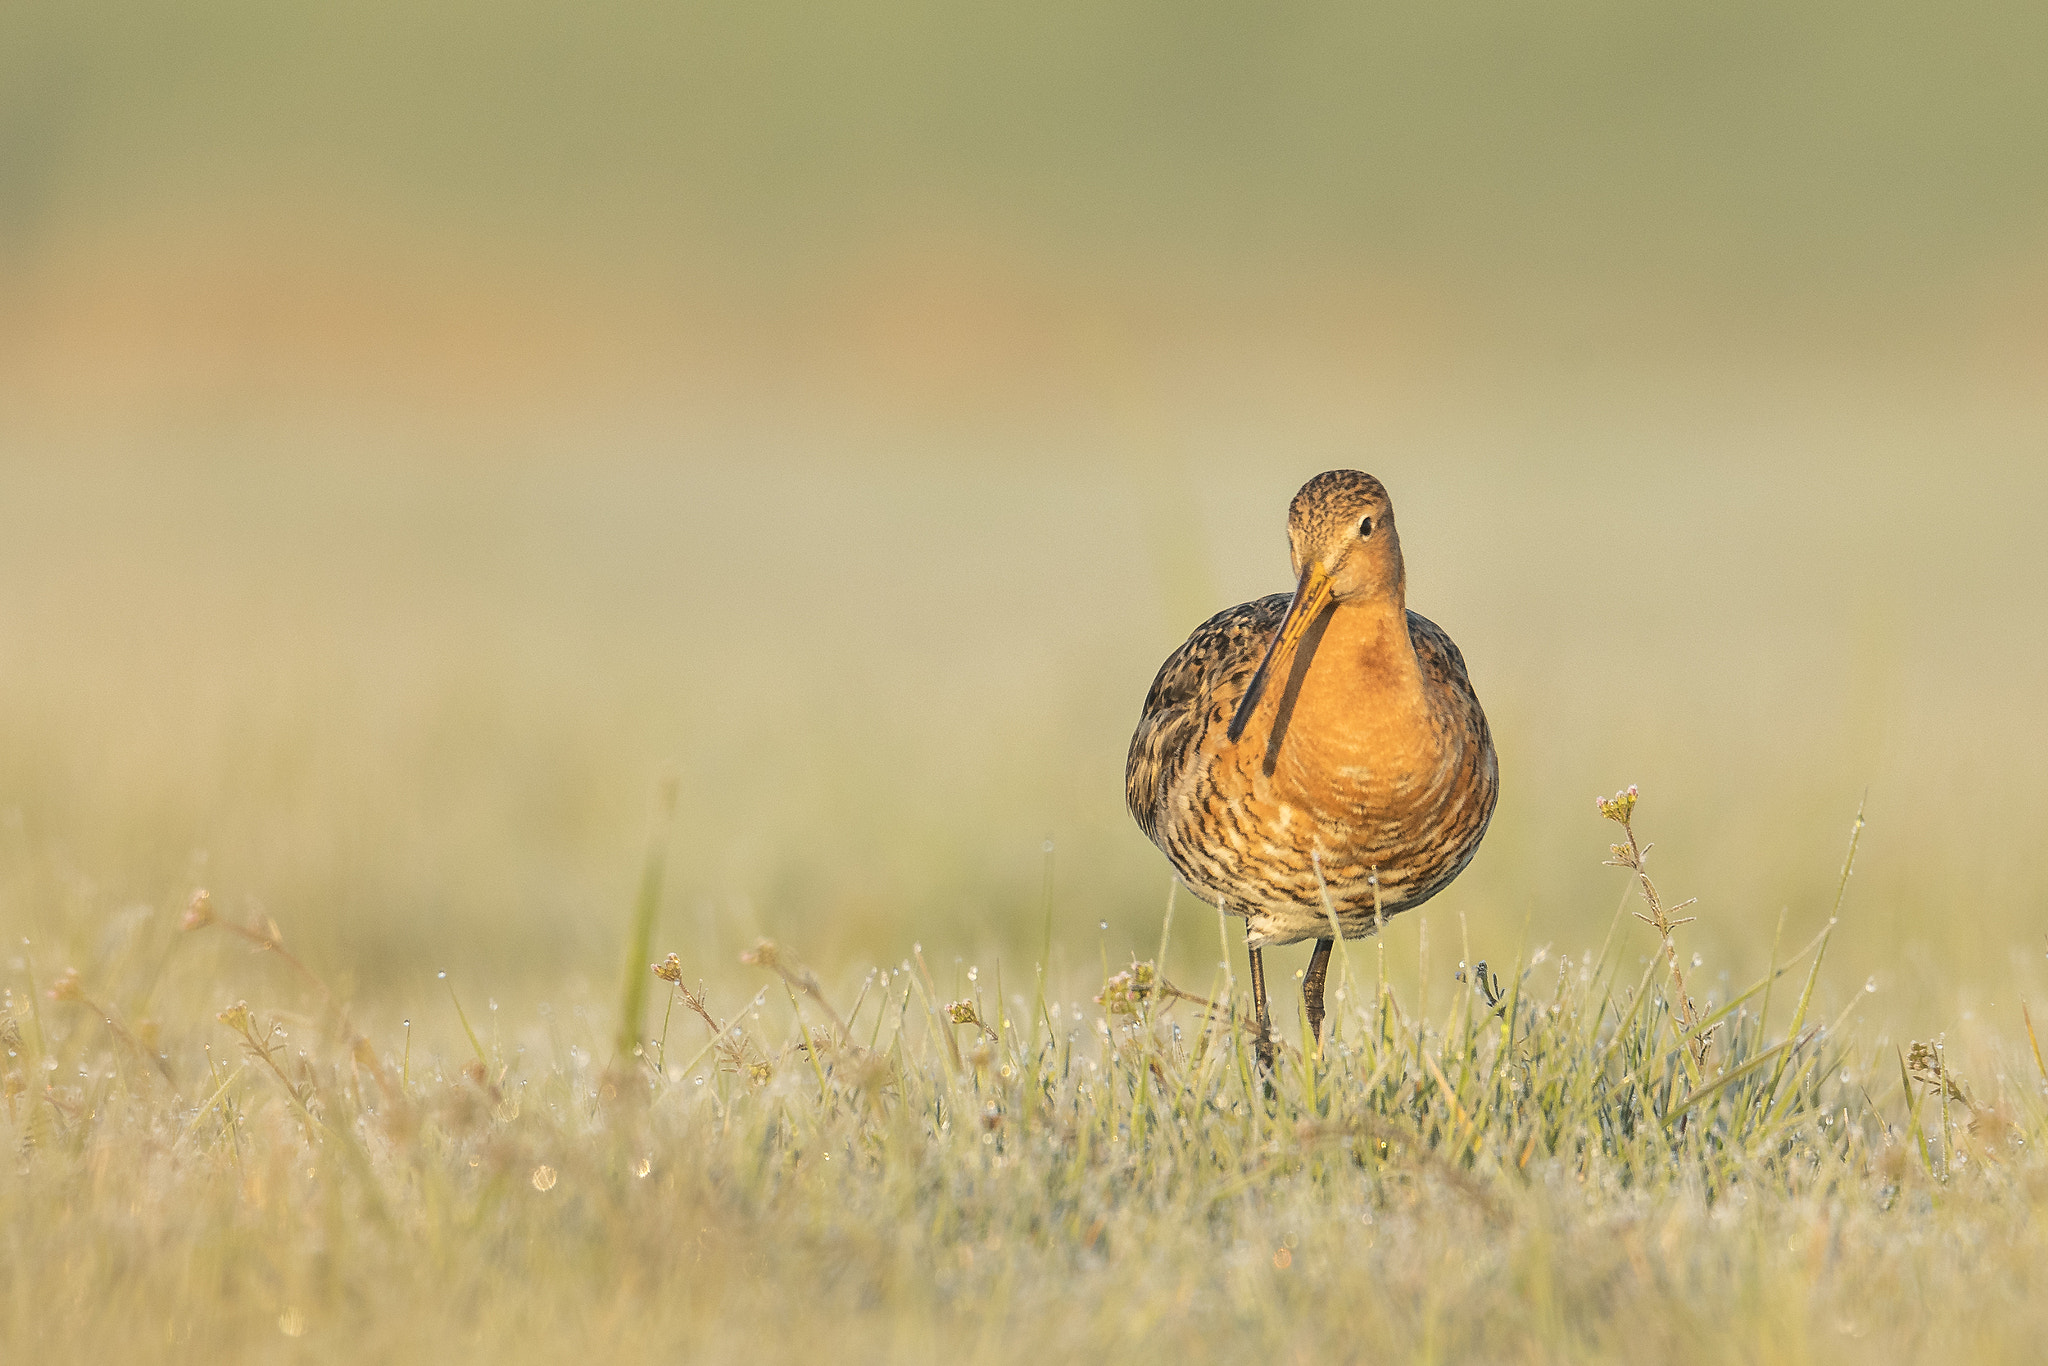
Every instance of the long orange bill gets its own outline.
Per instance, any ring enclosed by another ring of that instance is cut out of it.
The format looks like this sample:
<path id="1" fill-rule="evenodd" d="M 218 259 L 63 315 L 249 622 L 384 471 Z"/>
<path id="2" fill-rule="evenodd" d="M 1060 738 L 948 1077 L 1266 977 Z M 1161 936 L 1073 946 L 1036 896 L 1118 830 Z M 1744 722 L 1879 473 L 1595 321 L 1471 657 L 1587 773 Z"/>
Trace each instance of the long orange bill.
<path id="1" fill-rule="evenodd" d="M 1240 701 L 1226 734 L 1232 743 L 1240 739 L 1265 689 L 1276 664 L 1289 660 L 1310 625 L 1332 598 L 1332 580 L 1320 566 L 1312 562 L 1303 572 L 1289 609 Z"/>

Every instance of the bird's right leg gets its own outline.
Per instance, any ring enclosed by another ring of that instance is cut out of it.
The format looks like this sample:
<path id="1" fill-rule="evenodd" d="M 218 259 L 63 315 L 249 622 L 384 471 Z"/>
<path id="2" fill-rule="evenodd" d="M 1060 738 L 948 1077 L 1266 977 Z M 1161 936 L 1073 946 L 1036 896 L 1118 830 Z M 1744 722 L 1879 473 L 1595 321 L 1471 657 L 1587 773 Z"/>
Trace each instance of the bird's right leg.
<path id="1" fill-rule="evenodd" d="M 1305 974 L 1304 989 L 1307 1016 L 1311 1036 L 1320 1045 L 1321 1029 L 1325 1017 L 1324 1002 L 1324 991 L 1328 967 L 1334 942 L 1330 937 L 1317 940 Z"/>
<path id="2" fill-rule="evenodd" d="M 1275 1048 L 1270 1021 L 1262 961 L 1262 949 L 1252 945 L 1248 951 L 1255 1012 L 1256 1052 L 1259 1064 L 1270 1079 L 1275 1065 Z"/>

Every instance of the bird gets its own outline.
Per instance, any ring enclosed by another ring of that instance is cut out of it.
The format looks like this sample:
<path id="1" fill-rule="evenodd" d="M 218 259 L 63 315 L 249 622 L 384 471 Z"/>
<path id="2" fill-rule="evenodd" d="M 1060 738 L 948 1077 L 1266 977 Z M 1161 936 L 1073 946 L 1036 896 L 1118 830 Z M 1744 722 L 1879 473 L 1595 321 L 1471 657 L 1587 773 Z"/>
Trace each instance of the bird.
<path id="1" fill-rule="evenodd" d="M 1288 507 L 1288 534 L 1295 588 L 1224 609 L 1199 626 L 1162 664 L 1147 694 L 1127 758 L 1126 797 L 1131 814 L 1189 891 L 1246 922 L 1258 1060 L 1270 1078 L 1275 1057 L 1261 949 L 1316 939 L 1304 986 L 1308 1023 L 1320 1043 L 1324 982 L 1336 933 L 1360 939 L 1443 890 L 1472 861 L 1494 812 L 1500 780 L 1491 732 L 1459 649 L 1442 627 L 1406 607 L 1405 567 L 1391 499 L 1380 480 L 1357 470 L 1330 470 L 1304 483 Z"/>

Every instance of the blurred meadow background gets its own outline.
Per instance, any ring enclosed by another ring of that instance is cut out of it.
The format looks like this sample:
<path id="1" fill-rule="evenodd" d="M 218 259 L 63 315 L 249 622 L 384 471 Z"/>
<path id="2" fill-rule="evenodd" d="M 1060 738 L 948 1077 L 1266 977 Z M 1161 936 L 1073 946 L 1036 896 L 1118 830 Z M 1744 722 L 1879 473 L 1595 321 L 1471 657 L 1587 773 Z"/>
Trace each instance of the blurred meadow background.
<path id="1" fill-rule="evenodd" d="M 234 915 L 264 914 L 366 1014 L 459 1039 L 435 972 L 510 1003 L 612 990 L 661 781 L 680 790 L 656 944 L 716 978 L 761 934 L 797 947 L 836 983 L 921 945 L 934 964 L 1036 962 L 1050 840 L 1055 975 L 1080 982 L 1156 946 L 1168 871 L 1122 810 L 1124 746 L 1156 664 L 1210 611 L 1287 585 L 1285 500 L 1318 469 L 1364 467 L 1394 491 L 1414 605 L 1455 634 L 1497 729 L 1505 795 L 1479 860 L 1425 915 L 1438 960 L 1597 946 L 1621 888 L 1591 796 L 1639 782 L 1666 894 L 1695 897 L 1707 973 L 1761 971 L 1781 912 L 1800 941 L 1824 920 L 1859 801 L 1870 823 L 1822 993 L 1838 1005 L 1875 977 L 1869 1011 L 1896 1036 L 1928 1037 L 2048 996 L 2048 727 L 2048 158 L 2048 14 L 2026 4 L 1289 6 L 1257 13 L 1200 5 L 139 4 L 100 9 L 24 0 L 0 10 L 0 927 L 45 981 L 124 926 L 166 950 L 195 885 Z M 1199 984 L 1217 958 L 1214 918 L 1182 899 L 1173 971 Z M 1391 970 L 1414 975 L 1419 915 L 1390 930 Z"/>

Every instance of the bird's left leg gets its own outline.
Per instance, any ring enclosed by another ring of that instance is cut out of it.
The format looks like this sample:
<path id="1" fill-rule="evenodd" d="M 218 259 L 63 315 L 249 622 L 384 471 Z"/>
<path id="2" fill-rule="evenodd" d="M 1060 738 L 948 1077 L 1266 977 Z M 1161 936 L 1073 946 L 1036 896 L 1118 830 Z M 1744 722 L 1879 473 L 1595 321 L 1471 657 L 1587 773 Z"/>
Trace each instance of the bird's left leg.
<path id="1" fill-rule="evenodd" d="M 1308 1022 L 1312 1038 L 1320 1045 L 1322 1024 L 1325 1016 L 1324 1003 L 1324 988 L 1334 940 L 1330 938 L 1317 939 L 1304 979 L 1304 993 Z"/>
<path id="2" fill-rule="evenodd" d="M 1257 1060 L 1269 1080 L 1274 1070 L 1276 1052 L 1269 1015 L 1262 959 L 1262 950 L 1256 946 L 1250 946 L 1248 952 L 1254 1000 Z"/>

